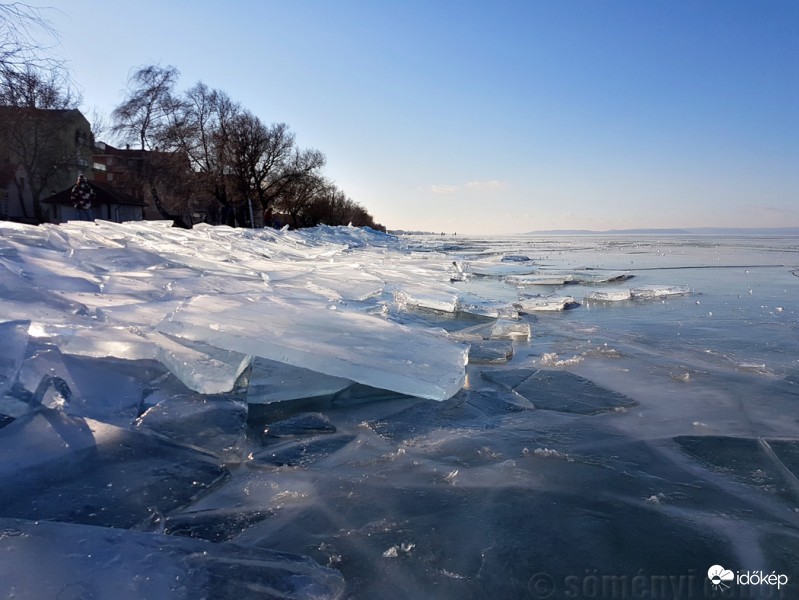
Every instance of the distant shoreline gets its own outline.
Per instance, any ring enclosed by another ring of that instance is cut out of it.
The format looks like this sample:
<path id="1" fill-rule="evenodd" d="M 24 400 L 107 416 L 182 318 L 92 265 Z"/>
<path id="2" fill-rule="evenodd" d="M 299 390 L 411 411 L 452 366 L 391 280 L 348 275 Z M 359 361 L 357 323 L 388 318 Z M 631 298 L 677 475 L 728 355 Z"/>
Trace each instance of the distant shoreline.
<path id="1" fill-rule="evenodd" d="M 645 234 L 672 235 L 778 235 L 799 236 L 799 227 L 755 228 L 700 227 L 698 228 L 669 228 L 659 229 L 651 228 L 629 229 L 593 230 L 546 230 L 526 232 L 520 235 L 595 235 L 599 234 L 610 235 Z"/>
<path id="2" fill-rule="evenodd" d="M 495 234 L 462 233 L 463 236 L 487 235 L 491 237 L 510 236 L 577 235 L 741 235 L 750 236 L 754 235 L 779 236 L 799 236 L 799 227 L 751 228 L 701 227 L 697 228 L 666 228 L 660 229 L 652 228 L 630 229 L 594 230 L 576 229 L 563 229 L 532 231 L 519 233 Z M 388 233 L 395 235 L 457 236 L 459 234 L 424 231 L 389 230 Z"/>

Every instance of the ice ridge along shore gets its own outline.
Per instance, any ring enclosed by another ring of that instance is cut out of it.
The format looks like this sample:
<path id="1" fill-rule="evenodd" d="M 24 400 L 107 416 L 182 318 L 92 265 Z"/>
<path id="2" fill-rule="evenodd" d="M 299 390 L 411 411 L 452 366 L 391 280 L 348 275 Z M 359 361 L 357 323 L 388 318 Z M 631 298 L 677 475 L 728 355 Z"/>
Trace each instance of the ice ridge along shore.
<path id="1" fill-rule="evenodd" d="M 255 356 L 319 373 L 422 398 L 442 400 L 452 396 L 464 385 L 468 346 L 434 327 L 403 325 L 390 318 L 395 299 L 404 286 L 425 284 L 432 290 L 450 283 L 446 260 L 411 260 L 398 238 L 367 229 L 324 226 L 302 231 L 249 230 L 204 226 L 187 231 L 170 227 L 168 222 L 115 223 L 100 221 L 36 227 L 7 223 L 0 224 L 0 290 L 3 321 L 29 321 L 29 334 L 72 355 L 158 360 L 191 389 L 203 393 L 229 392 Z"/>

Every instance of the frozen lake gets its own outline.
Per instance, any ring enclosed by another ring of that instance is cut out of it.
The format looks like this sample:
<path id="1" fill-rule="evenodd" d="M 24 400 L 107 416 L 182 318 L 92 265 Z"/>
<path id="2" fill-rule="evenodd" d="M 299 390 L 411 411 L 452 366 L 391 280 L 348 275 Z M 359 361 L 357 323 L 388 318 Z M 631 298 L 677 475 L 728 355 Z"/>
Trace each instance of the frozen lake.
<path id="1" fill-rule="evenodd" d="M 390 236 L 348 227 L 283 232 L 204 227 L 184 232 L 159 223 L 116 224 L 99 222 L 38 227 L 0 223 L 0 596 L 24 598 L 612 598 L 799 597 L 799 315 L 799 238 L 669 236 L 543 237 Z M 707 571 L 717 564 L 732 574 L 712 582 Z M 752 584 L 756 572 L 775 579 Z"/>

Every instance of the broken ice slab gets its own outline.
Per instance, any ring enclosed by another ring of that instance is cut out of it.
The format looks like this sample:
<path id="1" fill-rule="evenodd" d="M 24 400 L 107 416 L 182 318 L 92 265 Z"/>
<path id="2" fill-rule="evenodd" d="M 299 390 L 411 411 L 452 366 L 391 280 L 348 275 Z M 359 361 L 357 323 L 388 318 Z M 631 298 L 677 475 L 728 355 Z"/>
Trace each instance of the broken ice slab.
<path id="1" fill-rule="evenodd" d="M 573 275 L 564 273 L 544 273 L 538 272 L 534 274 L 509 276 L 504 278 L 504 282 L 510 285 L 514 285 L 520 287 L 540 285 L 541 286 L 561 286 L 573 280 Z"/>
<path id="2" fill-rule="evenodd" d="M 421 309 L 452 313 L 456 312 L 459 308 L 458 289 L 447 285 L 431 286 L 419 284 L 415 285 L 404 285 L 394 293 L 394 300 L 401 309 Z"/>
<path id="3" fill-rule="evenodd" d="M 30 325 L 30 321 L 8 321 L 0 324 L 0 361 L 0 401 L 15 381 L 26 352 L 28 344 L 28 330 Z"/>
<path id="4" fill-rule="evenodd" d="M 513 303 L 515 308 L 522 314 L 533 312 L 544 312 L 561 311 L 565 309 L 574 307 L 578 305 L 572 296 L 538 296 L 529 298 L 523 298 Z"/>
<path id="5" fill-rule="evenodd" d="M 16 410 L 9 413 L 16 416 L 37 410 L 42 407 L 56 408 L 77 416 L 85 416 L 126 427 L 138 414 L 143 395 L 143 387 L 140 381 L 129 375 L 115 360 L 99 360 L 63 355 L 56 346 L 34 344 L 21 365 L 16 378 L 3 400 L 3 408 L 8 408 L 10 402 L 17 401 Z"/>
<path id="6" fill-rule="evenodd" d="M 252 295 L 245 297 L 198 296 L 182 305 L 157 326 L 161 331 L 187 339 L 205 342 L 215 346 L 306 368 L 325 374 L 420 397 L 441 400 L 452 396 L 464 385 L 468 348 L 444 335 L 422 330 L 416 330 L 368 315 L 336 308 L 321 300 Z"/>
<path id="7" fill-rule="evenodd" d="M 602 269 L 584 269 L 580 270 L 571 271 L 572 282 L 577 283 L 594 284 L 625 281 L 635 276 L 626 271 L 606 271 Z"/>
<path id="8" fill-rule="evenodd" d="M 332 376 L 268 359 L 258 357 L 253 360 L 247 395 L 248 404 L 265 404 L 289 400 L 334 394 L 348 387 L 353 384 L 352 380 L 344 378 Z"/>
<path id="9" fill-rule="evenodd" d="M 524 321 L 517 321 L 511 320 L 499 319 L 492 324 L 490 331 L 490 339 L 515 339 L 526 340 L 530 338 L 531 334 L 530 324 Z"/>
<path id="10" fill-rule="evenodd" d="M 452 333 L 452 337 L 472 343 L 481 340 L 511 340 L 515 339 L 522 340 L 529 339 L 531 335 L 531 328 L 529 322 L 510 319 L 498 319 L 488 323 L 484 323 L 461 329 Z"/>
<path id="11" fill-rule="evenodd" d="M 583 270 L 567 270 L 541 269 L 530 274 L 520 275 L 513 275 L 503 278 L 506 283 L 522 287 L 534 285 L 559 285 L 580 283 L 587 284 L 597 284 L 627 280 L 633 277 L 630 273 L 623 271 Z"/>
<path id="12" fill-rule="evenodd" d="M 464 272 L 476 275 L 498 277 L 503 277 L 515 275 L 528 275 L 536 272 L 541 268 L 533 263 L 526 264 L 522 263 L 514 263 L 490 261 L 470 261 L 462 263 L 462 268 Z"/>
<path id="13" fill-rule="evenodd" d="M 481 374 L 484 378 L 515 392 L 531 402 L 536 408 L 561 412 L 591 415 L 637 405 L 636 401 L 622 394 L 597 385 L 587 379 L 564 371 L 519 369 L 499 369 L 497 370 L 484 370 Z"/>
<path id="14" fill-rule="evenodd" d="M 230 475 L 214 456 L 148 435 L 84 418 L 69 416 L 60 411 L 46 409 L 17 419 L 0 431 L 0 516 L 38 520 L 52 520 L 124 528 L 147 527 L 162 516 L 190 504 L 225 480 Z"/>
<path id="15" fill-rule="evenodd" d="M 146 410 L 135 422 L 136 428 L 141 431 L 155 433 L 180 444 L 195 446 L 216 455 L 225 463 L 236 463 L 241 461 L 246 436 L 247 412 L 247 402 L 232 397 L 184 394 L 171 396 L 160 401 Z"/>
<path id="16" fill-rule="evenodd" d="M 216 544 L 204 540 L 83 525 L 0 518 L 0 551 L 3 557 L 3 576 L 0 580 L 0 595 L 9 598 L 82 598 L 96 600 L 138 600 L 211 598 L 218 600 L 259 597 L 289 600 L 334 600 L 342 596 L 345 582 L 339 572 L 322 566 L 305 556 L 256 548 L 246 548 L 226 542 Z"/>
<path id="17" fill-rule="evenodd" d="M 527 255 L 515 254 L 504 254 L 501 259 L 502 262 L 528 262 L 531 260 Z"/>
<path id="18" fill-rule="evenodd" d="M 609 290 L 596 290 L 588 292 L 584 297 L 584 301 L 589 302 L 616 302 L 628 300 L 632 297 L 631 289 L 623 289 L 613 290 L 607 289 Z"/>
<path id="19" fill-rule="evenodd" d="M 470 347 L 469 358 L 470 364 L 494 364 L 507 362 L 513 355 L 513 348 L 512 343 L 505 341 L 499 341 L 481 340 L 472 342 Z"/>
<path id="20" fill-rule="evenodd" d="M 653 284 L 655 285 L 643 285 L 631 289 L 631 296 L 634 298 L 643 299 L 662 298 L 671 296 L 684 295 L 690 294 L 690 288 L 686 286 L 670 286 Z"/>
<path id="21" fill-rule="evenodd" d="M 252 361 L 250 356 L 187 340 L 177 340 L 158 332 L 135 326 L 109 326 L 96 322 L 93 327 L 74 326 L 49 326 L 37 323 L 30 328 L 31 334 L 43 341 L 54 343 L 66 354 L 93 357 L 114 357 L 127 360 L 155 359 L 166 367 L 190 389 L 202 393 L 210 394 L 223 393 L 231 390 L 240 376 Z M 143 307 L 132 308 L 133 314 L 138 314 Z M 163 310 L 158 310 L 156 314 L 161 315 Z"/>

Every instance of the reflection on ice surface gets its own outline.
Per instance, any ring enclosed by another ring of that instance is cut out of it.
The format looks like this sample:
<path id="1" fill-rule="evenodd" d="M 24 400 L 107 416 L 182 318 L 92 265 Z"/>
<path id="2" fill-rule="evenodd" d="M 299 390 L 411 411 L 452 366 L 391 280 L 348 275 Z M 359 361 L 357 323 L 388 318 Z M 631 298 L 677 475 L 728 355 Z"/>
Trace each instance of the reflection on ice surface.
<path id="1" fill-rule="evenodd" d="M 757 238 L 535 238 L 395 237 L 357 228 L 321 228 L 297 232 L 202 226 L 186 232 L 160 223 L 118 224 L 99 222 L 37 227 L 0 223 L 0 549 L 0 596 L 47 597 L 525 598 L 541 591 L 536 574 L 545 574 L 553 597 L 706 597 L 708 566 L 796 574 L 799 545 L 799 427 L 795 418 L 799 384 L 797 240 Z M 735 590 L 742 595 L 794 598 L 799 592 L 792 580 L 783 590 Z"/>

